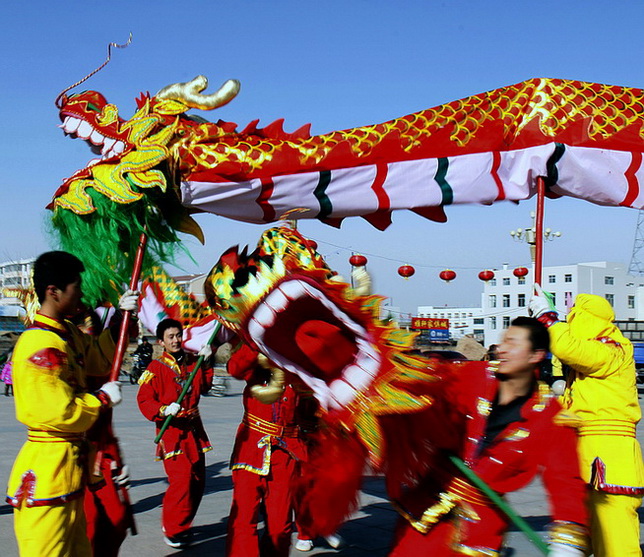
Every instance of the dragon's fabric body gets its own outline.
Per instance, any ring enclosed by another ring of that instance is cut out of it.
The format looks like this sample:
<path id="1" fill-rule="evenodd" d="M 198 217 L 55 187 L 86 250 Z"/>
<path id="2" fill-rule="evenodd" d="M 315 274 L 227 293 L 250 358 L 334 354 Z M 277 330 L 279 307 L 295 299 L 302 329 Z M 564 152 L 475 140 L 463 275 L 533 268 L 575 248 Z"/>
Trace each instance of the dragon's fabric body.
<path id="1" fill-rule="evenodd" d="M 281 120 L 261 129 L 254 121 L 240 131 L 235 124 L 221 121 L 214 123 L 186 114 L 190 108 L 213 109 L 233 99 L 239 85 L 229 81 L 213 96 L 200 95 L 208 82 L 201 76 L 189 83 L 172 85 L 153 96 L 143 95 L 137 100 L 137 112 L 127 121 L 119 117 L 117 108 L 98 93 L 90 91 L 63 97 L 60 107 L 62 127 L 68 135 L 85 139 L 101 157 L 63 182 L 51 202 L 54 223 L 64 247 L 75 253 L 94 236 L 101 239 L 80 257 L 103 278 L 108 271 L 115 282 L 124 280 L 139 232 L 146 224 L 158 260 L 172 259 L 170 245 L 178 242 L 176 230 L 202 236 L 190 213 L 208 212 L 247 222 L 270 223 L 286 215 L 295 219 L 314 218 L 336 226 L 346 217 L 361 216 L 381 230 L 390 224 L 392 210 L 407 209 L 440 222 L 446 220 L 443 207 L 451 204 L 525 200 L 536 192 L 536 177 L 546 177 L 549 196 L 567 195 L 606 205 L 644 208 L 644 193 L 640 192 L 644 130 L 644 92 L 637 89 L 558 79 L 535 79 L 456 101 L 380 124 L 310 137 L 307 125 L 294 133 L 283 132 Z M 200 98 L 216 97 L 216 102 L 200 102 Z"/>

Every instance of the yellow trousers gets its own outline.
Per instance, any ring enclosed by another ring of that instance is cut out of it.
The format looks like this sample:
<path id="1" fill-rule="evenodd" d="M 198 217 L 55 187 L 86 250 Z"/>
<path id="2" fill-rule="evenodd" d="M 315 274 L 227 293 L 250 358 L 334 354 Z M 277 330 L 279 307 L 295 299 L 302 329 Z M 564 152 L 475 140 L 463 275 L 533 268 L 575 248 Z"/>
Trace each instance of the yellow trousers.
<path id="1" fill-rule="evenodd" d="M 62 505 L 48 506 L 28 508 L 24 506 L 18 509 L 14 509 L 14 528 L 21 557 L 91 557 L 92 552 L 86 531 L 86 523 L 83 508 L 83 498 L 81 497 Z"/>
<path id="2" fill-rule="evenodd" d="M 609 494 L 592 489 L 589 502 L 591 514 L 591 541 L 594 557 L 641 557 L 642 553 L 640 549 L 639 537 L 640 533 L 639 520 L 637 511 L 643 499 L 639 496 L 617 495 Z"/>

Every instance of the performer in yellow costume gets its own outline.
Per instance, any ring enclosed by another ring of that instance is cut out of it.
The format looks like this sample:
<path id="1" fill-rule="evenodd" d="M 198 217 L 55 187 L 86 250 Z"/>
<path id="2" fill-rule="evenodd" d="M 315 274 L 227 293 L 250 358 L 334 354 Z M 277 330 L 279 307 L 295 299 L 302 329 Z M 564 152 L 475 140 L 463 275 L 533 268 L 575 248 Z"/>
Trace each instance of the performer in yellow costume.
<path id="1" fill-rule="evenodd" d="M 582 478 L 591 486 L 590 505 L 592 533 L 592 546 L 594 557 L 623 557 L 640 556 L 638 508 L 644 494 L 644 468 L 640 446 L 635 436 L 636 426 L 641 417 L 636 385 L 636 377 L 632 345 L 612 322 L 615 317 L 613 309 L 607 300 L 596 295 L 579 294 L 564 323 L 560 321 L 549 296 L 536 285 L 536 293 L 530 303 L 530 312 L 549 327 L 552 353 L 572 368 L 563 397 L 564 406 L 579 420 L 579 452 Z"/>
<path id="2" fill-rule="evenodd" d="M 66 556 L 83 557 L 92 555 L 85 528 L 82 498 L 88 471 L 88 456 L 84 434 L 97 419 L 101 410 L 119 403 L 121 399 L 120 383 L 107 382 L 94 395 L 85 391 L 85 370 L 94 366 L 103 366 L 111 359 L 115 344 L 109 331 L 96 338 L 83 333 L 67 320 L 78 311 L 82 294 L 80 284 L 83 265 L 76 257 L 64 252 L 49 252 L 39 256 L 34 265 L 34 285 L 41 307 L 31 327 L 21 335 L 13 352 L 16 418 L 28 427 L 28 439 L 16 458 L 8 484 L 7 500 L 14 508 L 14 526 L 21 557 Z M 127 310 L 131 304 L 131 292 L 121 298 L 119 306 Z"/>

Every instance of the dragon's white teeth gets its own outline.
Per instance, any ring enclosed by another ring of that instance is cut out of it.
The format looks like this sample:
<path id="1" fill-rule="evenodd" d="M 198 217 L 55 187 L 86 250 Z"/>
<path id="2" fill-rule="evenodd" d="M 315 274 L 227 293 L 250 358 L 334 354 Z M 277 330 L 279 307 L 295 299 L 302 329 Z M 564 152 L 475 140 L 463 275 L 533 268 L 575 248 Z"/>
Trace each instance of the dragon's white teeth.
<path id="1" fill-rule="evenodd" d="M 88 139 L 91 135 L 93 131 L 93 130 L 92 126 L 88 123 L 82 120 L 76 131 L 76 133 L 80 138 L 84 139 Z"/>
<path id="2" fill-rule="evenodd" d="M 89 139 L 94 145 L 101 145 L 103 144 L 104 136 L 95 130 L 91 133 L 91 135 Z"/>
<path id="3" fill-rule="evenodd" d="M 301 286 L 301 283 L 298 281 L 287 281 L 281 283 L 278 288 L 287 298 L 291 300 L 295 300 L 301 297 L 305 293 Z"/>
<path id="4" fill-rule="evenodd" d="M 282 291 L 277 288 L 270 293 L 265 300 L 264 304 L 268 306 L 274 310 L 274 312 L 279 312 L 285 309 L 289 305 L 289 300 Z"/>
<path id="5" fill-rule="evenodd" d="M 377 376 L 378 371 L 380 364 L 378 360 L 361 353 L 358 357 L 356 361 L 355 365 L 359 366 L 364 372 L 374 378 Z"/>
<path id="6" fill-rule="evenodd" d="M 265 329 L 270 327 L 274 324 L 276 317 L 276 312 L 269 306 L 265 304 L 261 304 L 253 314 L 252 320 L 257 322 L 259 324 Z"/>
<path id="7" fill-rule="evenodd" d="M 122 153 L 125 149 L 125 144 L 121 141 L 117 141 L 112 148 L 112 154 L 118 154 Z"/>
<path id="8" fill-rule="evenodd" d="M 259 344 L 259 342 L 263 337 L 264 329 L 261 324 L 252 317 L 248 324 L 248 332 L 250 336 L 253 340 Z"/>
<path id="9" fill-rule="evenodd" d="M 373 378 L 371 374 L 356 364 L 352 364 L 345 369 L 342 375 L 343 379 L 357 390 L 360 390 L 367 387 L 371 383 Z"/>
<path id="10" fill-rule="evenodd" d="M 362 358 L 369 359 L 376 362 L 376 366 L 379 362 L 379 358 L 375 349 L 368 341 L 361 337 L 357 337 L 356 341 L 359 351 L 359 357 Z"/>
<path id="11" fill-rule="evenodd" d="M 86 166 L 89 167 L 94 165 L 101 161 L 103 159 L 97 158 L 93 159 L 91 159 L 87 164 Z"/>
<path id="12" fill-rule="evenodd" d="M 72 117 L 67 117 L 63 124 L 63 128 L 65 132 L 70 134 L 76 132 L 82 121 L 79 119 Z"/>
<path id="13" fill-rule="evenodd" d="M 112 148 L 116 142 L 116 140 L 112 138 L 106 137 L 104 140 L 102 154 L 104 155 L 108 153 Z"/>
<path id="14" fill-rule="evenodd" d="M 347 406 L 356 397 L 357 393 L 349 384 L 342 380 L 336 379 L 330 385 L 330 395 L 331 393 L 330 407 L 340 410 Z"/>

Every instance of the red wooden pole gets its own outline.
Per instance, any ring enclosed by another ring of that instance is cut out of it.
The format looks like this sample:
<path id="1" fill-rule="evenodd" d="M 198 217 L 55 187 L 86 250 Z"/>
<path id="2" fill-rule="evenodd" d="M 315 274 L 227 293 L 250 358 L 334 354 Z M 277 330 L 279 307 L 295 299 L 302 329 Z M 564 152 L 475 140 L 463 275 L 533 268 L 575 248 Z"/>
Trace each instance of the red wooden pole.
<path id="1" fill-rule="evenodd" d="M 543 244 L 544 236 L 543 232 L 545 189 L 545 178 L 540 176 L 537 179 L 537 198 L 535 222 L 535 253 L 534 282 L 541 285 L 542 279 L 543 257 Z"/>
<path id="2" fill-rule="evenodd" d="M 126 349 L 129 342 L 129 327 L 131 316 L 131 311 L 124 311 L 114 357 L 110 374 L 110 381 L 117 381 L 120 374 L 120 370 L 125 354 Z M 144 231 L 140 237 L 130 282 L 129 289 L 136 290 L 137 288 L 141 272 L 144 254 L 147 241 L 147 235 Z"/>

